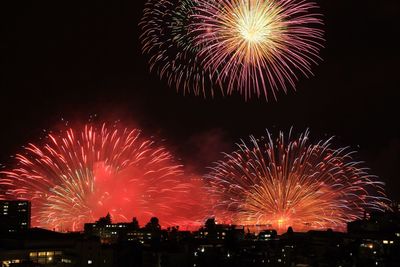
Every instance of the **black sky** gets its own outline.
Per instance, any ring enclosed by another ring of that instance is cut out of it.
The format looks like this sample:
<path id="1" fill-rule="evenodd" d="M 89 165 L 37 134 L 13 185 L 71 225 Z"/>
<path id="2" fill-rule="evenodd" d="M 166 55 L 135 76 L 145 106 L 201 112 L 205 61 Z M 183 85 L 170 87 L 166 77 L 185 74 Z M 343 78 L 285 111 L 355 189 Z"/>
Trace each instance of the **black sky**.
<path id="1" fill-rule="evenodd" d="M 145 59 L 140 53 L 138 21 L 141 15 L 144 0 L 116 1 L 69 1 L 43 0 L 38 1 L 0 1 L 1 34 L 0 39 L 0 118 L 1 122 L 0 141 L 0 162 L 7 165 L 9 156 L 19 151 L 26 142 L 37 141 L 42 134 L 42 129 L 49 129 L 59 124 L 62 118 L 72 121 L 87 121 L 90 115 L 98 114 L 98 121 L 119 118 L 125 121 L 134 121 L 149 135 L 154 135 L 167 139 L 168 144 L 183 161 L 195 167 L 197 171 L 204 172 L 207 163 L 218 159 L 220 150 L 234 150 L 233 143 L 252 134 L 263 135 L 265 127 L 274 131 L 281 129 L 286 130 L 293 126 L 297 133 L 308 127 L 314 140 L 334 135 L 336 146 L 349 146 L 359 151 L 357 159 L 365 161 L 372 171 L 386 182 L 389 196 L 400 201 L 399 168 L 400 164 L 399 97 L 400 28 L 397 22 L 400 16 L 400 2 L 396 0 L 381 1 L 317 0 L 325 17 L 326 43 L 322 55 L 324 61 L 314 69 L 315 77 L 298 82 L 297 91 L 279 97 L 278 102 L 267 103 L 263 100 L 253 100 L 245 102 L 239 97 L 218 98 L 213 100 L 181 96 L 154 75 L 149 73 Z"/>

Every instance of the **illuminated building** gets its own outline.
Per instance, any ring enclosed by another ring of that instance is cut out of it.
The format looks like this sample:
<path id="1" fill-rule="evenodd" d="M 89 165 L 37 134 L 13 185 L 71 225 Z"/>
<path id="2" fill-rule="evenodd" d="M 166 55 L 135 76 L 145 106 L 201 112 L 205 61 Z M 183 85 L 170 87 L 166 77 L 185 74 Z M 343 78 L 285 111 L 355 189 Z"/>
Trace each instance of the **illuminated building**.
<path id="1" fill-rule="evenodd" d="M 26 230 L 30 228 L 31 224 L 31 204 L 29 201 L 11 200 L 0 200 L 0 232 L 17 232 Z"/>
<path id="2" fill-rule="evenodd" d="M 145 245 L 149 245 L 153 241 L 155 233 L 152 232 L 143 228 L 142 229 L 138 229 L 133 226 L 132 223 L 109 223 L 105 224 L 93 223 L 86 223 L 84 229 L 85 235 L 99 238 L 102 244 L 115 244 L 119 242 L 137 242 Z M 166 231 L 160 231 L 160 238 L 164 241 L 166 238 Z"/>
<path id="3" fill-rule="evenodd" d="M 205 223 L 204 227 L 200 228 L 196 236 L 199 239 L 218 240 L 216 241 L 221 240 L 222 241 L 230 238 L 233 239 L 240 240 L 244 238 L 244 227 L 242 226 L 223 224 L 218 224 L 216 223 L 214 218 L 209 218 Z"/>
<path id="4" fill-rule="evenodd" d="M 92 238 L 87 238 L 83 235 L 79 233 L 60 233 L 38 228 L 32 228 L 26 231 L 18 233 L 7 233 L 0 236 L 0 267 L 25 266 L 101 266 L 98 264 L 102 263 L 102 266 L 110 266 L 112 259 L 106 248 L 102 248 L 98 239 Z"/>
<path id="5" fill-rule="evenodd" d="M 84 231 L 86 235 L 99 237 L 102 244 L 112 244 L 116 243 L 122 239 L 126 234 L 131 224 L 129 223 L 118 223 L 114 224 L 112 223 L 108 223 L 104 224 L 96 222 L 97 223 L 86 223 L 84 226 Z"/>
<path id="6" fill-rule="evenodd" d="M 277 231 L 275 230 L 263 230 L 265 231 L 261 231 L 258 235 L 258 240 L 262 241 L 266 241 L 274 239 L 277 237 Z"/>

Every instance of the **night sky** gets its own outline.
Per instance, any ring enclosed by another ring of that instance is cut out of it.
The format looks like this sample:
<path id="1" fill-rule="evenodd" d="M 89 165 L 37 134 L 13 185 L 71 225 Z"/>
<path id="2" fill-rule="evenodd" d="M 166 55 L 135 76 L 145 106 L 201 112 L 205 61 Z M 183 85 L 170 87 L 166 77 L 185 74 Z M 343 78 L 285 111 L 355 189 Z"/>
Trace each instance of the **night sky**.
<path id="1" fill-rule="evenodd" d="M 155 75 L 149 72 L 145 57 L 141 55 L 138 23 L 145 0 L 116 1 L 71 1 L 43 0 L 38 1 L 0 1 L 0 86 L 1 90 L 0 117 L 1 122 L 0 141 L 0 162 L 6 165 L 11 163 L 10 156 L 20 151 L 22 146 L 28 142 L 38 142 L 43 135 L 43 129 L 52 129 L 61 123 L 63 119 L 73 122 L 87 122 L 94 114 L 98 122 L 119 119 L 128 124 L 138 125 L 146 135 L 152 135 L 166 140 L 167 146 L 188 166 L 200 174 L 205 173 L 208 165 L 221 157 L 220 151 L 230 152 L 235 148 L 234 143 L 251 134 L 258 136 L 265 134 L 266 127 L 274 133 L 280 130 L 288 130 L 292 125 L 297 134 L 310 127 L 312 140 L 335 136 L 334 146 L 348 146 L 359 151 L 355 159 L 365 161 L 367 166 L 387 184 L 388 197 L 400 201 L 399 157 L 400 151 L 399 111 L 400 83 L 399 65 L 400 29 L 397 22 L 400 14 L 400 2 L 396 0 L 377 1 L 317 0 L 325 17 L 326 42 L 322 54 L 323 62 L 313 68 L 315 77 L 301 79 L 297 85 L 297 92 L 281 93 L 276 101 L 266 103 L 264 99 L 245 101 L 240 96 L 206 99 L 178 94 Z"/>

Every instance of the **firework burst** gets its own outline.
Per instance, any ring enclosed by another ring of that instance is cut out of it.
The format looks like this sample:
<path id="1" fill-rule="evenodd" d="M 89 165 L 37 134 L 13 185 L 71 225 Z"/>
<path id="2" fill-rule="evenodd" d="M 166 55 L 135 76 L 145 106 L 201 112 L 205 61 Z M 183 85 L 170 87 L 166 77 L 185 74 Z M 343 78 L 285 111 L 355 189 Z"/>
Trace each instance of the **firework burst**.
<path id="1" fill-rule="evenodd" d="M 276 93 L 280 88 L 286 92 L 288 87 L 295 88 L 295 83 L 300 74 L 307 76 L 312 75 L 311 68 L 319 59 L 319 52 L 323 38 L 323 31 L 318 27 L 322 24 L 321 15 L 316 13 L 317 5 L 313 2 L 301 0 L 221 0 L 217 1 L 197 0 L 196 3 L 193 27 L 195 35 L 195 44 L 200 49 L 199 56 L 202 60 L 203 67 L 211 72 L 214 77 L 227 88 L 227 95 L 237 90 L 247 99 L 254 95 L 264 95 L 267 101 L 271 93 L 276 100 Z"/>
<path id="2" fill-rule="evenodd" d="M 91 222 L 109 212 L 115 221 L 130 221 L 134 216 L 144 223 L 152 216 L 157 216 L 164 225 L 175 224 L 187 224 L 194 207 L 191 196 L 194 185 L 183 178 L 182 166 L 176 164 L 170 153 L 164 148 L 155 144 L 153 140 L 142 137 L 139 130 L 104 126 L 98 128 L 94 126 L 87 125 L 80 129 L 69 129 L 56 134 L 48 134 L 45 143 L 40 145 L 30 144 L 24 149 L 24 153 L 16 155 L 17 166 L 10 171 L 3 172 L 0 181 L 0 199 L 24 199 L 32 201 L 32 225 L 59 230 L 74 230 L 81 229 L 84 222 Z"/>
<path id="3" fill-rule="evenodd" d="M 191 0 L 150 0 L 146 2 L 143 16 L 139 24 L 142 30 L 140 38 L 142 45 L 142 51 L 148 58 L 150 70 L 156 72 L 162 79 L 167 81 L 169 86 L 175 86 L 177 91 L 181 91 L 185 94 L 193 93 L 195 95 L 210 96 L 214 95 L 212 78 L 209 72 L 200 65 L 198 54 L 200 47 L 194 45 L 193 23 L 195 2 Z"/>
<path id="4" fill-rule="evenodd" d="M 297 139 L 289 137 L 287 141 L 282 132 L 275 141 L 268 132 L 267 138 L 258 139 L 251 137 L 250 146 L 243 142 L 238 144 L 239 150 L 230 154 L 225 154 L 225 158 L 217 163 L 206 177 L 210 186 L 209 191 L 216 201 L 214 208 L 215 215 L 226 222 L 248 225 L 264 224 L 271 225 L 281 231 L 286 230 L 288 226 L 292 226 L 296 229 L 301 230 L 328 228 L 344 230 L 346 222 L 354 220 L 363 216 L 364 211 L 382 210 L 386 200 L 381 182 L 377 181 L 376 177 L 369 175 L 366 168 L 361 167 L 361 163 L 352 160 L 352 153 L 347 148 L 333 149 L 330 143 L 331 139 L 313 144 L 308 141 L 308 130 Z"/>

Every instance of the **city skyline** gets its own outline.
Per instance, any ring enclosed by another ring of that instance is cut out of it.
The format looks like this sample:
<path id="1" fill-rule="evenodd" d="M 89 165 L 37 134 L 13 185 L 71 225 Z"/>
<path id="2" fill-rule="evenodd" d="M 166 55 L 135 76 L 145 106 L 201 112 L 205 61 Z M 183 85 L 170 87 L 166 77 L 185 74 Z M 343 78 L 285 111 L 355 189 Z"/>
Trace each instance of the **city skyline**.
<path id="1" fill-rule="evenodd" d="M 42 0 L 38 1 L 2 1 L 0 5 L 0 249 L 0 267 L 271 267 L 400 267 L 400 126 L 399 121 L 400 77 L 398 73 L 400 58 L 399 26 L 400 1 L 296 0 L 91 0 L 77 1 Z"/>
<path id="2" fill-rule="evenodd" d="M 336 2 L 318 3 L 324 16 L 325 47 L 321 52 L 322 62 L 313 69 L 315 76 L 298 80 L 297 92 L 289 91 L 286 96 L 281 92 L 277 102 L 252 99 L 245 101 L 238 95 L 227 97 L 216 96 L 212 99 L 202 99 L 177 93 L 164 82 L 148 71 L 148 65 L 140 50 L 139 35 L 141 31 L 138 23 L 142 15 L 143 1 L 108 4 L 101 2 L 63 6 L 59 3 L 38 3 L 25 7 L 20 18 L 16 16 L 19 12 L 18 7 L 9 6 L 9 18 L 4 36 L 5 52 L 1 70 L 3 93 L 1 109 L 2 120 L 7 130 L 1 132 L 0 145 L 3 149 L 0 155 L 0 162 L 5 170 L 12 168 L 13 160 L 8 157 L 22 152 L 21 147 L 29 143 L 40 143 L 49 131 L 56 131 L 65 124 L 79 124 L 118 120 L 142 129 L 146 136 L 153 136 L 164 141 L 165 145 L 184 166 L 196 175 L 203 176 L 212 162 L 219 160 L 222 152 L 232 153 L 236 143 L 252 134 L 260 137 L 267 128 L 273 132 L 292 130 L 297 134 L 310 128 L 313 142 L 335 136 L 335 147 L 347 146 L 359 152 L 354 160 L 365 161 L 366 166 L 385 183 L 388 198 L 398 201 L 400 195 L 396 167 L 399 163 L 399 127 L 396 121 L 396 100 L 398 96 L 398 76 L 394 73 L 397 53 L 395 42 L 380 42 L 378 38 L 391 38 L 394 16 L 391 12 L 398 5 L 394 1 L 376 8 L 370 0 L 362 6 L 352 3 Z M 380 36 L 370 39 L 371 32 Z"/>

